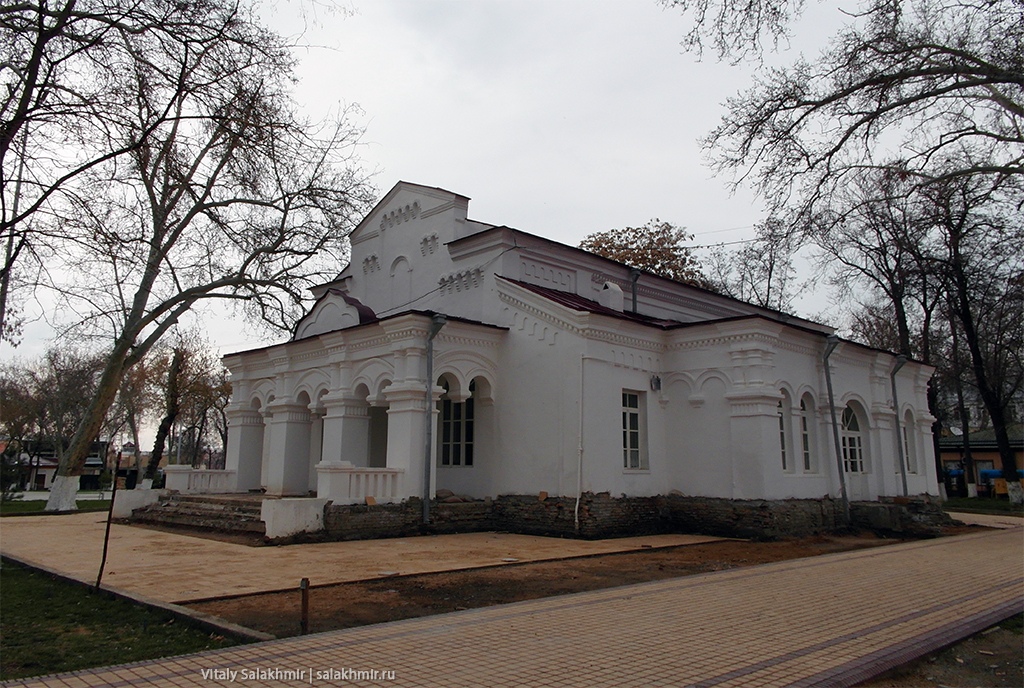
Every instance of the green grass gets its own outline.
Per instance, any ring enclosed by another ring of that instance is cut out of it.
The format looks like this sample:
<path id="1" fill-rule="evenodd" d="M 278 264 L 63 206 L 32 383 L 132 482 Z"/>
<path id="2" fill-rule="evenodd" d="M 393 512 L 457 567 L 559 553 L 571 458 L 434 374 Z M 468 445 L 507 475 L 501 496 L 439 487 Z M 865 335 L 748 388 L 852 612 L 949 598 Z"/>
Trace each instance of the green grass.
<path id="1" fill-rule="evenodd" d="M 31 500 L 29 501 L 17 500 L 0 503 L 0 516 L 15 514 L 37 513 L 42 514 L 46 504 L 46 500 Z M 108 511 L 111 500 L 96 500 L 80 500 L 76 502 L 79 511 Z"/>
<path id="2" fill-rule="evenodd" d="M 0 567 L 0 586 L 2 590 L 2 606 L 0 610 L 0 676 L 2 680 L 132 662 L 231 646 L 239 642 L 194 627 L 159 611 L 102 594 L 96 594 L 85 588 L 52 578 L 44 574 L 4 561 Z"/>
<path id="3" fill-rule="evenodd" d="M 972 512 L 1024 515 L 1024 505 L 1013 505 L 1007 499 L 985 498 L 953 498 L 946 501 L 942 506 L 946 510 Z"/>

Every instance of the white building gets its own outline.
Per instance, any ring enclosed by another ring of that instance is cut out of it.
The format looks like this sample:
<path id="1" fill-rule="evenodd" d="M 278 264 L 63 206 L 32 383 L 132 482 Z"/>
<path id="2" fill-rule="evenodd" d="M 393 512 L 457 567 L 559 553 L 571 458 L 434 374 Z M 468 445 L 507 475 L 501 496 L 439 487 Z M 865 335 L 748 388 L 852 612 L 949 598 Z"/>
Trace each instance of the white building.
<path id="1" fill-rule="evenodd" d="M 838 469 L 824 359 L 831 328 L 674 282 L 522 231 L 468 220 L 468 198 L 447 191 L 401 182 L 386 195 L 351 235 L 352 261 L 335 280 L 314 290 L 317 300 L 287 343 L 226 356 L 233 384 L 226 472 L 192 472 L 183 488 L 229 491 L 265 490 L 268 495 L 315 496 L 340 503 L 399 501 L 443 488 L 475 498 L 513 494 L 573 497 L 588 492 L 635 497 L 675 493 L 740 500 L 839 497 L 844 479 L 851 501 L 904 494 L 903 474 L 908 494 L 938 494 L 926 399 L 930 367 L 910 361 L 892 377 L 896 356 L 844 340 L 829 355 L 844 476 Z M 426 404 L 429 348 L 433 346 L 431 402 Z M 430 341 L 437 314 L 448 320 Z M 898 409 L 893 409 L 892 378 L 897 391 Z"/>

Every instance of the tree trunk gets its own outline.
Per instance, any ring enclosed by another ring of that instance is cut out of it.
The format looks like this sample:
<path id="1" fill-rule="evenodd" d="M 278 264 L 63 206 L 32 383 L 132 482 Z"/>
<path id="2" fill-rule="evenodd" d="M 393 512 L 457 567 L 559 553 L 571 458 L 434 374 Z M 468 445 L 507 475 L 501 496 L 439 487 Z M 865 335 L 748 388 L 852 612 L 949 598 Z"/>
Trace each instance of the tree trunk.
<path id="1" fill-rule="evenodd" d="M 167 438 L 179 412 L 179 378 L 185 350 L 175 347 L 168 375 L 166 398 L 166 413 L 159 426 L 155 440 L 151 457 L 146 469 L 145 478 L 150 479 L 155 479 L 159 464 L 162 459 Z"/>
<path id="2" fill-rule="evenodd" d="M 963 328 L 964 337 L 971 357 L 972 367 L 979 393 L 992 422 L 997 446 L 1001 461 L 1003 476 L 1009 484 L 1020 485 L 1015 456 L 1011 447 L 1007 430 L 1006 410 L 998 392 L 989 381 L 970 302 L 967 280 L 963 267 L 958 245 L 954 240 L 952 249 L 953 253 L 952 268 L 955 288 L 956 312 Z M 1020 495 L 1020 490 L 1016 489 L 1016 494 Z"/>
<path id="3" fill-rule="evenodd" d="M 84 418 L 77 428 L 68 448 L 60 457 L 57 471 L 45 509 L 47 511 L 63 511 L 76 509 L 75 499 L 79 482 L 88 455 L 102 428 L 107 412 L 113 403 L 120 388 L 124 372 L 124 364 L 130 350 L 131 342 L 126 336 L 122 336 L 115 344 L 102 374 L 95 393 Z"/>

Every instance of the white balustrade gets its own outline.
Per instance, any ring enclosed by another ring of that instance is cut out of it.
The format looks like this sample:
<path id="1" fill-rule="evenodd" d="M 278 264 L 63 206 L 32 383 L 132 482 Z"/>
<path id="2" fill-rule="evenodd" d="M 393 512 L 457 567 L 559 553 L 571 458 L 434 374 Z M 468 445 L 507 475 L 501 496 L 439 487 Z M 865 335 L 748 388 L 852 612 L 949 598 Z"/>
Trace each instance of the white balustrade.
<path id="1" fill-rule="evenodd" d="M 236 491 L 236 472 L 231 470 L 196 469 L 189 466 L 177 465 L 169 465 L 164 468 L 166 489 L 188 494 L 232 493 Z"/>
<path id="2" fill-rule="evenodd" d="M 335 462 L 327 463 L 321 462 L 316 468 L 318 475 L 318 497 L 330 499 L 337 504 L 349 504 L 364 503 L 367 497 L 373 497 L 376 502 L 383 503 L 401 500 L 400 487 L 400 478 L 404 471 L 396 468 L 382 468 L 358 467 L 348 462 Z"/>

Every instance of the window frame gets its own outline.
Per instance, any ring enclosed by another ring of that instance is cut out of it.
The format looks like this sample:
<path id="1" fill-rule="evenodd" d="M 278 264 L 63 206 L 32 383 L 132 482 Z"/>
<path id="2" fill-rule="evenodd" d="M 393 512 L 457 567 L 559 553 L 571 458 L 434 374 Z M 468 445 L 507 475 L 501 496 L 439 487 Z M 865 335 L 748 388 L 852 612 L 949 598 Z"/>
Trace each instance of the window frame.
<path id="1" fill-rule="evenodd" d="M 448 398 L 441 398 L 441 417 L 439 465 L 443 467 L 473 467 L 475 452 L 475 415 L 474 400 L 471 396 L 464 401 L 456 402 Z"/>
<path id="2" fill-rule="evenodd" d="M 908 474 L 914 475 L 918 474 L 918 461 L 916 435 L 913 433 L 916 426 L 912 411 L 907 410 L 900 425 L 904 452 L 905 469 Z"/>
<path id="3" fill-rule="evenodd" d="M 627 472 L 640 472 L 649 470 L 649 466 L 647 450 L 647 427 L 646 394 L 643 390 L 621 389 L 620 403 L 622 442 L 621 446 L 622 452 L 623 470 Z M 635 405 L 629 405 L 630 400 L 635 400 Z"/>
<path id="4" fill-rule="evenodd" d="M 784 406 L 785 397 L 779 401 L 777 407 L 777 415 L 779 431 L 779 447 L 782 464 L 782 470 L 787 473 L 793 471 L 793 466 L 789 465 L 789 443 L 787 440 L 787 425 L 786 410 Z"/>
<path id="5" fill-rule="evenodd" d="M 864 474 L 868 473 L 864 453 L 864 435 L 861 424 L 856 412 L 850 405 L 846 405 L 843 410 L 841 422 L 841 446 L 843 458 L 844 472 L 851 474 Z"/>
<path id="6" fill-rule="evenodd" d="M 802 461 L 803 472 L 808 473 L 815 473 L 814 454 L 812 449 L 813 445 L 814 437 L 812 433 L 811 410 L 808 406 L 806 396 L 800 399 L 800 411 L 799 415 L 800 429 L 800 453 Z"/>

